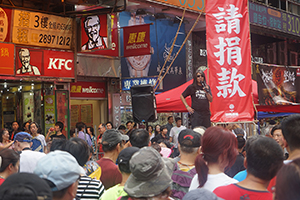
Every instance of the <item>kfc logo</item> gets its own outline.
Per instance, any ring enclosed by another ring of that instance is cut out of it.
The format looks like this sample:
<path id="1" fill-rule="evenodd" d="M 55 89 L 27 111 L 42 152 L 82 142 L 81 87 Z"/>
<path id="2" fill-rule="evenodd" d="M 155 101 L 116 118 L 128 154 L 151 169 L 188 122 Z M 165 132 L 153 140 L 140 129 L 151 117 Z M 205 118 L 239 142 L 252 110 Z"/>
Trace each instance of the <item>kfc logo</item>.
<path id="1" fill-rule="evenodd" d="M 71 69 L 72 71 L 72 67 L 69 67 L 68 63 L 72 64 L 73 60 L 69 59 L 57 58 L 49 58 L 49 64 L 47 69 L 50 69 L 61 70 L 63 66 L 66 70 L 70 71 Z"/>

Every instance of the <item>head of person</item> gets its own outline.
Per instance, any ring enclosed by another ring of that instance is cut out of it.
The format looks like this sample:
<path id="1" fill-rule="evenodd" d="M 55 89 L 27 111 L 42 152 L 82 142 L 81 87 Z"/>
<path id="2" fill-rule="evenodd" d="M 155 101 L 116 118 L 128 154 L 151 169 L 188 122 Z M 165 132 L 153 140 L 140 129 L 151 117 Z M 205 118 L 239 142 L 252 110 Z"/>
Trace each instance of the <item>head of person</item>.
<path id="1" fill-rule="evenodd" d="M 173 171 L 174 165 L 174 161 L 169 159 L 162 158 L 160 154 L 154 148 L 150 147 L 144 147 L 134 154 L 131 158 L 129 163 L 131 173 L 124 186 L 124 190 L 130 197 L 137 198 L 151 198 L 153 197 L 157 199 L 167 199 L 171 193 L 170 186 L 172 182 L 171 176 Z"/>
<path id="2" fill-rule="evenodd" d="M 279 124 L 277 125 L 276 125 L 272 128 L 271 133 L 271 135 L 276 142 L 277 142 L 283 149 L 285 145 L 285 141 L 282 133 L 282 129 L 280 124 Z"/>
<path id="3" fill-rule="evenodd" d="M 284 158 L 283 157 L 283 151 L 281 147 L 271 138 L 263 136 L 260 136 L 249 145 L 246 150 L 246 154 L 245 165 L 247 169 L 247 173 L 248 173 L 262 180 L 266 181 L 270 181 L 276 174 L 281 167 L 283 163 Z"/>
<path id="4" fill-rule="evenodd" d="M 182 155 L 189 154 L 198 154 L 200 153 L 201 139 L 201 135 L 198 133 L 190 129 L 185 129 L 180 132 L 178 137 L 179 149 Z"/>
<path id="5" fill-rule="evenodd" d="M 11 175 L 18 172 L 19 171 L 19 167 L 20 161 L 19 163 L 20 155 L 13 150 L 11 149 L 6 148 L 0 151 L 0 173 L 6 172 L 4 173 L 8 176 L 3 178 L 6 178 Z"/>
<path id="6" fill-rule="evenodd" d="M 85 123 L 81 122 L 77 122 L 76 125 L 77 130 L 79 131 L 83 131 L 87 128 L 86 127 Z"/>
<path id="7" fill-rule="evenodd" d="M 148 125 L 147 128 L 148 133 L 152 133 L 153 131 L 153 126 L 152 125 Z"/>
<path id="8" fill-rule="evenodd" d="M 124 147 L 126 141 L 129 140 L 129 136 L 128 135 L 124 135 L 119 132 L 119 131 L 111 129 L 112 130 L 109 130 L 105 131 L 102 137 L 102 148 L 105 153 L 108 152 L 116 151 L 119 153 Z"/>
<path id="9" fill-rule="evenodd" d="M 197 69 L 195 73 L 194 72 L 193 81 L 193 86 L 196 87 L 199 83 L 204 82 L 206 82 L 205 74 L 204 73 L 201 69 Z"/>
<path id="10" fill-rule="evenodd" d="M 77 161 L 80 166 L 84 166 L 84 164 L 88 161 L 90 154 L 89 147 L 87 143 L 83 140 L 79 138 L 75 137 L 68 140 L 67 141 L 64 146 L 63 150 L 71 154 Z"/>
<path id="11" fill-rule="evenodd" d="M 51 145 L 49 151 L 52 152 L 50 151 L 60 150 L 64 150 L 65 148 L 65 146 L 67 142 L 67 140 L 63 138 L 56 138 L 58 139 L 54 139 L 51 143 Z"/>
<path id="12" fill-rule="evenodd" d="M 182 125 L 182 119 L 180 117 L 176 117 L 175 120 L 176 126 L 179 127 Z"/>
<path id="13" fill-rule="evenodd" d="M 31 122 L 28 121 L 24 123 L 23 126 L 23 130 L 27 132 L 30 132 L 30 128 L 29 127 Z"/>
<path id="14" fill-rule="evenodd" d="M 19 130 L 19 123 L 17 121 L 13 121 L 12 124 L 12 130 L 15 131 L 15 132 Z"/>
<path id="15" fill-rule="evenodd" d="M 168 131 L 166 126 L 161 126 L 160 129 L 162 135 L 166 135 Z"/>
<path id="16" fill-rule="evenodd" d="M 80 167 L 75 158 L 69 153 L 64 151 L 57 150 L 49 153 L 38 161 L 34 173 L 41 178 L 45 179 L 49 185 L 52 191 L 54 199 L 71 200 L 76 197 L 78 182 L 81 174 L 84 174 L 84 171 L 82 167 Z"/>
<path id="17" fill-rule="evenodd" d="M 33 136 L 34 135 L 38 133 L 39 125 L 35 122 L 31 122 L 29 128 L 30 128 L 30 132 Z"/>
<path id="18" fill-rule="evenodd" d="M 106 123 L 106 129 L 108 130 L 113 128 L 113 126 L 112 121 L 111 123 L 110 121 Z"/>
<path id="19" fill-rule="evenodd" d="M 300 114 L 294 114 L 296 115 L 291 115 L 283 120 L 281 124 L 282 126 L 282 132 L 285 139 L 288 145 L 288 149 L 289 147 L 290 151 L 294 151 L 296 149 L 300 149 Z"/>
<path id="20" fill-rule="evenodd" d="M 129 162 L 133 154 L 139 151 L 139 148 L 135 147 L 127 147 L 120 152 L 118 156 L 117 163 L 119 169 L 121 173 L 129 174 L 131 173 L 129 165 Z"/>
<path id="21" fill-rule="evenodd" d="M 130 130 L 134 127 L 132 127 L 133 122 L 131 121 L 127 121 L 126 123 L 126 127 L 129 131 Z"/>
<path id="22" fill-rule="evenodd" d="M 205 132 L 201 140 L 201 148 L 202 154 L 197 155 L 195 162 L 195 167 L 198 175 L 199 185 L 201 188 L 205 184 L 207 180 L 208 170 L 209 170 L 207 164 L 214 163 L 219 165 L 222 170 L 233 165 L 235 161 L 236 157 L 238 153 L 237 148 L 237 140 L 234 134 L 228 130 L 223 128 L 219 126 L 214 127 L 209 127 Z"/>
<path id="23" fill-rule="evenodd" d="M 104 124 L 103 123 L 99 124 L 98 129 L 98 130 L 101 136 L 106 130 L 106 128 Z"/>
<path id="24" fill-rule="evenodd" d="M 64 128 L 64 124 L 60 121 L 57 121 L 55 124 L 55 131 L 58 132 L 62 132 L 63 128 Z"/>
<path id="25" fill-rule="evenodd" d="M 161 132 L 161 128 L 159 124 L 158 123 L 155 127 L 155 134 L 159 134 Z"/>
<path id="26" fill-rule="evenodd" d="M 22 64 L 22 66 L 27 67 L 30 65 L 30 53 L 28 49 L 22 48 L 19 50 L 19 57 Z"/>
<path id="27" fill-rule="evenodd" d="M 237 136 L 241 136 L 245 138 L 246 140 L 246 135 L 245 131 L 241 128 L 234 128 L 236 129 L 232 129 L 232 132 Z"/>
<path id="28" fill-rule="evenodd" d="M 124 134 L 126 130 L 126 127 L 124 125 L 120 125 L 118 128 L 118 130 L 122 132 Z"/>
<path id="29" fill-rule="evenodd" d="M 7 129 L 6 128 L 2 128 L 4 129 L 1 129 L 0 134 L 1 132 L 0 141 L 2 143 L 6 141 L 9 141 L 9 133 Z"/>
<path id="30" fill-rule="evenodd" d="M 245 145 L 246 141 L 243 136 L 237 136 L 238 148 L 240 151 Z"/>
<path id="31" fill-rule="evenodd" d="M 69 134 L 71 138 L 74 137 L 75 137 L 75 128 L 74 128 L 70 129 L 70 130 Z"/>
<path id="32" fill-rule="evenodd" d="M 167 119 L 169 124 L 173 124 L 174 120 L 173 116 L 168 116 L 168 118 Z"/>
<path id="33" fill-rule="evenodd" d="M 32 144 L 32 137 L 29 133 L 25 132 L 20 132 L 16 134 L 14 138 L 14 149 L 17 151 L 21 151 L 25 148 L 30 148 Z"/>
<path id="34" fill-rule="evenodd" d="M 300 185 L 300 159 L 298 158 L 287 164 L 282 166 L 282 167 L 277 174 L 276 182 L 275 199 L 277 200 L 296 199 L 300 199 L 300 195 L 299 191 Z"/>
<path id="35" fill-rule="evenodd" d="M 7 178 L 3 183 L 0 188 L 0 199 L 3 200 L 10 200 L 14 199 L 21 200 L 42 200 L 40 199 L 47 200 L 52 200 L 52 193 L 50 188 L 46 181 L 42 179 L 36 175 L 31 173 L 15 173 Z"/>
<path id="36" fill-rule="evenodd" d="M 99 36 L 100 26 L 100 20 L 98 16 L 96 15 L 92 16 L 90 16 L 86 17 L 84 21 L 84 25 L 86 33 L 90 40 L 94 41 L 95 42 Z"/>
<path id="37" fill-rule="evenodd" d="M 87 127 L 87 133 L 91 136 L 95 136 L 93 127 Z"/>
<path id="38" fill-rule="evenodd" d="M 140 148 L 145 147 L 150 145 L 150 138 L 149 134 L 146 130 L 142 129 L 134 129 L 130 135 L 129 138 L 129 140 L 132 146 Z"/>

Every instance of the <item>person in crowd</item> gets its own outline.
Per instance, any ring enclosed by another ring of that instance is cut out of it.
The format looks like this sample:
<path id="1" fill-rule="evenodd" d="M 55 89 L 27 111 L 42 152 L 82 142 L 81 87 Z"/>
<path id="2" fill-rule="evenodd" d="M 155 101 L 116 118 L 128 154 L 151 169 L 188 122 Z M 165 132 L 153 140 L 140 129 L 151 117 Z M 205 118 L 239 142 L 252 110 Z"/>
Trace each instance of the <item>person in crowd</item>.
<path id="1" fill-rule="evenodd" d="M 11 147 L 13 143 L 13 141 L 10 141 L 9 137 L 9 133 L 7 129 L 3 128 L 5 129 L 1 129 L 0 134 L 0 150 L 7 148 L 11 148 Z"/>
<path id="2" fill-rule="evenodd" d="M 195 165 L 197 173 L 193 178 L 190 186 L 189 191 L 197 188 L 202 187 L 207 190 L 212 191 L 216 188 L 220 186 L 227 185 L 232 183 L 236 183 L 237 181 L 228 176 L 224 172 L 226 167 L 230 167 L 234 162 L 238 153 L 237 150 L 237 140 L 234 134 L 228 130 L 218 126 L 214 127 L 209 127 L 205 132 L 202 138 L 201 152 L 203 152 L 196 157 Z"/>
<path id="3" fill-rule="evenodd" d="M 118 128 L 119 132 L 120 130 L 122 134 L 126 134 L 126 128 L 122 123 Z"/>
<path id="4" fill-rule="evenodd" d="M 170 132 L 173 126 L 174 118 L 171 114 L 169 117 L 168 115 L 167 121 L 168 121 L 166 125 L 164 126 L 166 126 L 168 130 L 167 135 L 170 136 Z"/>
<path id="5" fill-rule="evenodd" d="M 182 199 L 183 200 L 224 200 L 220 198 L 215 195 L 214 193 L 202 188 L 198 188 L 193 190 L 192 190 L 187 193 Z"/>
<path id="6" fill-rule="evenodd" d="M 23 125 L 23 131 L 25 132 L 30 133 L 30 126 L 29 128 L 31 121 L 32 120 L 25 122 Z"/>
<path id="7" fill-rule="evenodd" d="M 11 175 L 18 172 L 19 171 L 20 159 L 20 155 L 13 150 L 11 149 L 4 149 L 0 151 L 0 185 Z"/>
<path id="8" fill-rule="evenodd" d="M 119 131 L 112 129 L 105 131 L 105 132 L 102 137 L 102 147 L 104 152 L 104 156 L 99 160 L 97 162 L 101 168 L 102 172 L 101 178 L 100 179 L 102 182 L 106 190 L 115 185 L 121 183 L 122 179 L 122 176 L 118 169 L 118 168 L 115 163 L 119 154 L 125 147 L 125 142 L 129 139 L 128 135 L 124 135 L 119 132 Z"/>
<path id="9" fill-rule="evenodd" d="M 280 145 L 284 152 L 284 156 L 286 160 L 288 157 L 288 153 L 285 147 L 285 144 L 286 142 L 283 136 L 282 131 L 281 124 L 277 124 L 279 125 L 275 125 L 271 130 L 271 135 L 276 142 Z"/>
<path id="10" fill-rule="evenodd" d="M 298 158 L 294 160 L 287 164 L 282 166 L 282 167 L 277 174 L 276 186 L 275 195 L 275 200 L 296 200 L 300 199 L 300 194 L 299 190 L 300 186 L 300 158 Z"/>
<path id="11" fill-rule="evenodd" d="M 40 159 L 46 155 L 45 153 L 36 151 L 32 151 L 31 147 L 32 145 L 32 136 L 29 134 L 25 132 L 20 132 L 16 134 L 14 140 L 14 149 L 21 152 L 20 157 L 20 172 L 24 172 L 33 173 L 33 169 L 34 170 L 39 159 Z"/>
<path id="12" fill-rule="evenodd" d="M 155 127 L 154 134 L 155 132 L 155 136 L 154 137 L 160 134 L 161 132 L 161 127 L 158 123 Z"/>
<path id="13" fill-rule="evenodd" d="M 51 128 L 49 129 L 47 135 L 46 134 L 46 139 L 47 143 L 49 141 L 53 141 L 54 138 L 59 138 L 66 139 L 65 135 L 62 133 L 64 126 L 64 125 L 61 121 L 57 121 L 55 124 L 54 130 L 54 134 L 51 135 L 51 132 L 53 132 Z"/>
<path id="14" fill-rule="evenodd" d="M 172 156 L 173 158 L 178 156 L 179 155 L 178 146 L 178 136 L 181 131 L 185 129 L 186 129 L 186 127 L 182 125 L 182 121 L 180 117 L 176 117 L 175 120 L 176 126 L 172 127 L 170 131 L 170 143 L 173 144 L 173 151 Z"/>
<path id="15" fill-rule="evenodd" d="M 31 122 L 29 127 L 30 129 L 30 133 L 32 136 L 33 141 L 32 139 L 33 144 L 31 148 L 33 149 L 31 150 L 37 151 L 44 152 L 44 150 L 46 146 L 47 145 L 45 140 L 45 136 L 39 133 L 38 134 L 39 125 L 35 122 Z"/>
<path id="16" fill-rule="evenodd" d="M 149 135 L 147 131 L 143 129 L 134 129 L 130 135 L 129 140 L 131 146 L 140 148 L 148 146 L 152 145 L 151 144 Z"/>
<path id="17" fill-rule="evenodd" d="M 123 189 L 126 182 L 131 173 L 129 165 L 129 162 L 133 154 L 139 151 L 139 148 L 135 147 L 127 147 L 121 151 L 118 157 L 117 162 L 118 167 L 122 175 L 122 182 L 110 188 L 105 192 L 104 193 L 101 200 L 116 200 L 118 197 L 123 196 L 127 196 L 127 194 Z"/>
<path id="18" fill-rule="evenodd" d="M 101 181 L 93 179 L 92 178 L 85 175 L 81 175 L 79 180 L 76 198 L 81 199 L 100 199 L 103 194 L 104 190 L 104 187 Z M 86 163 L 88 161 L 90 152 L 89 150 L 89 146 L 84 140 L 75 137 L 68 140 L 67 140 L 66 144 L 61 147 L 64 149 L 58 149 L 56 150 L 61 150 L 69 152 L 72 156 L 74 156 L 80 166 L 83 167 Z"/>
<path id="19" fill-rule="evenodd" d="M 84 170 L 79 165 L 74 157 L 69 153 L 64 151 L 56 150 L 57 151 L 51 152 L 38 161 L 37 165 L 34 171 L 34 173 L 45 180 L 49 185 L 52 191 L 53 200 L 73 200 L 76 196 L 77 191 L 78 181 L 81 175 L 84 174 Z"/>
<path id="20" fill-rule="evenodd" d="M 220 187 L 216 188 L 213 192 L 219 197 L 225 200 L 255 199 L 273 200 L 272 195 L 267 189 L 270 181 L 276 174 L 283 164 L 283 151 L 281 147 L 272 139 L 264 136 L 260 136 L 254 141 L 251 144 L 247 150 L 246 154 L 245 165 L 247 169 L 247 175 L 246 179 L 238 183 Z"/>
<path id="21" fill-rule="evenodd" d="M 174 161 L 171 159 L 162 158 L 160 154 L 154 148 L 150 147 L 144 147 L 134 154 L 129 162 L 130 168 L 131 173 L 124 186 L 124 191 L 129 195 L 126 197 L 120 197 L 117 199 L 130 199 L 128 200 L 137 199 L 161 199 L 168 200 L 170 199 L 171 191 L 170 186 L 172 182 L 171 177 L 174 165 Z"/>
<path id="22" fill-rule="evenodd" d="M 150 141 L 153 137 L 154 138 L 155 135 L 153 131 L 153 126 L 152 125 L 148 125 L 147 128 L 148 133 L 150 137 Z"/>
<path id="23" fill-rule="evenodd" d="M 197 133 L 201 134 L 202 137 L 203 135 L 206 130 L 207 129 L 203 126 L 198 126 L 194 128 L 193 127 L 193 131 L 197 132 Z"/>
<path id="24" fill-rule="evenodd" d="M 171 145 L 169 140 L 170 140 L 167 134 L 167 130 L 166 126 L 162 126 L 161 129 L 161 133 L 154 137 L 151 141 L 153 143 L 159 143 L 163 141 L 165 142 L 168 148 L 171 148 Z"/>
<path id="25" fill-rule="evenodd" d="M 50 188 L 50 187 L 45 180 L 32 173 L 15 173 L 7 178 L 0 187 L 0 199 L 3 200 L 53 200 L 52 196 L 52 192 Z"/>
<path id="26" fill-rule="evenodd" d="M 193 178 L 196 173 L 195 165 L 195 161 L 198 154 L 200 154 L 201 148 L 200 149 L 201 143 L 201 134 L 197 133 L 190 129 L 184 129 L 179 133 L 178 140 L 179 144 L 178 147 L 180 154 L 180 160 L 176 164 L 172 176 L 172 181 L 173 181 L 171 189 L 172 189 L 172 197 L 178 199 L 182 199 L 184 195 L 188 192 L 189 187 Z"/>
<path id="27" fill-rule="evenodd" d="M 239 172 L 245 170 L 244 163 L 244 157 L 243 152 L 245 144 L 245 140 L 243 136 L 239 135 L 241 136 L 237 136 L 238 146 L 238 150 L 239 154 L 237 156 L 234 165 L 229 168 L 225 171 L 225 174 L 232 178 Z"/>
<path id="28" fill-rule="evenodd" d="M 106 124 L 106 129 L 108 130 L 113 129 L 113 125 L 112 122 L 108 121 Z"/>
<path id="29" fill-rule="evenodd" d="M 13 121 L 12 124 L 12 129 L 10 133 L 10 140 L 13 140 L 14 139 L 14 135 L 18 133 L 19 131 L 20 133 L 20 127 L 18 122 L 17 121 Z"/>
<path id="30" fill-rule="evenodd" d="M 102 142 L 102 137 L 104 133 L 106 130 L 105 124 L 101 123 L 100 123 L 98 127 L 99 134 L 97 138 L 98 149 L 99 157 L 100 158 L 102 158 L 104 154 L 101 142 Z"/>
<path id="31" fill-rule="evenodd" d="M 75 128 L 71 128 L 69 132 L 70 138 L 76 137 L 75 136 Z"/>
<path id="32" fill-rule="evenodd" d="M 187 110 L 191 115 L 191 121 L 192 129 L 197 126 L 203 126 L 207 128 L 211 126 L 209 102 L 212 102 L 213 99 L 211 91 L 209 86 L 206 82 L 205 73 L 201 70 L 199 69 L 195 72 L 194 77 L 193 84 L 189 85 L 186 89 L 180 96 L 180 98 L 183 103 L 187 109 Z M 191 108 L 188 104 L 185 99 L 187 96 L 191 96 L 192 102 Z"/>
<path id="33" fill-rule="evenodd" d="M 87 127 L 87 132 L 89 135 L 91 139 L 92 143 L 92 149 L 93 149 L 92 153 L 96 152 L 96 138 L 94 132 L 94 128 L 92 127 Z"/>
<path id="34" fill-rule="evenodd" d="M 57 150 L 62 150 L 64 149 L 66 144 L 68 140 L 64 139 L 56 139 L 52 141 L 51 144 L 50 149 L 49 147 L 49 152 L 50 152 Z"/>
<path id="35" fill-rule="evenodd" d="M 126 132 L 127 135 L 130 135 L 131 131 L 133 130 L 134 122 L 130 121 L 127 121 L 126 124 L 127 131 Z"/>
<path id="36" fill-rule="evenodd" d="M 86 132 L 86 127 L 85 123 L 81 122 L 77 122 L 76 125 L 76 127 L 78 131 L 78 138 L 83 139 L 85 141 L 86 141 L 89 146 L 92 146 L 91 138 L 90 137 Z"/>

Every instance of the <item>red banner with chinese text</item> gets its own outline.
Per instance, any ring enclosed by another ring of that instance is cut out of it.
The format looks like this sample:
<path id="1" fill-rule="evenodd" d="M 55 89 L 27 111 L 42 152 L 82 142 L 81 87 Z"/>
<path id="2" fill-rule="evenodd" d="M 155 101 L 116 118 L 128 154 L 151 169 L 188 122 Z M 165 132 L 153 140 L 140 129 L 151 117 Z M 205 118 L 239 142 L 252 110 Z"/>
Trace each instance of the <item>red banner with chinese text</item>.
<path id="1" fill-rule="evenodd" d="M 14 75 L 14 62 L 15 48 L 14 44 L 8 43 L 1 43 L 0 41 L 0 61 L 1 59 L 0 66 L 0 75 Z"/>
<path id="2" fill-rule="evenodd" d="M 123 29 L 124 51 L 124 57 L 135 56 L 151 54 L 150 53 L 151 46 L 150 41 L 150 25 L 148 24 L 144 24 L 142 25 L 131 26 L 125 27 Z"/>
<path id="3" fill-rule="evenodd" d="M 211 104 L 211 110 L 212 114 L 211 119 L 214 122 L 225 122 L 248 121 L 252 121 L 254 116 L 254 110 L 252 102 L 251 83 L 251 58 L 249 20 L 247 4 L 247 0 L 210 0 L 206 2 L 206 18 L 207 52 L 207 57 L 209 70 L 209 79 L 214 101 Z"/>

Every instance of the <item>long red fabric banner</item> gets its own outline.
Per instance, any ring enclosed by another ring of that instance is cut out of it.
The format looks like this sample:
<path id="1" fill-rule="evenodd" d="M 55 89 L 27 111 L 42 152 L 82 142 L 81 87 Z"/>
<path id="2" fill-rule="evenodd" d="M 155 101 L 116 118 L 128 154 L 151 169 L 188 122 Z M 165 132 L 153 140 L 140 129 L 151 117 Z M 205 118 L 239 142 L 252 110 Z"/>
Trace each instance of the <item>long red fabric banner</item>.
<path id="1" fill-rule="evenodd" d="M 210 79 L 209 79 L 214 101 L 211 104 L 211 110 L 212 114 L 211 119 L 214 122 L 252 121 L 254 114 L 251 91 L 251 57 L 249 20 L 247 4 L 247 0 L 206 0 L 206 25 L 207 47 L 207 54 Z"/>

